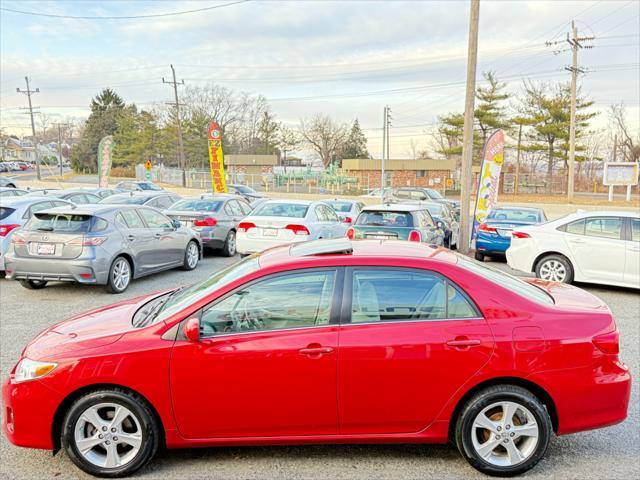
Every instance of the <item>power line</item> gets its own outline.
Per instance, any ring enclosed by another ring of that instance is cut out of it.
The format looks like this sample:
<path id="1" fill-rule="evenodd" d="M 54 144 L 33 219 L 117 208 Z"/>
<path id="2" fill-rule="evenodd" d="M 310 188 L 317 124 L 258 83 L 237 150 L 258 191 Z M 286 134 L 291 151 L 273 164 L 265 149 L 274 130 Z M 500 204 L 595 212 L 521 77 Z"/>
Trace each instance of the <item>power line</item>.
<path id="1" fill-rule="evenodd" d="M 37 174 L 37 179 L 41 180 L 40 163 L 38 151 L 38 145 L 36 135 L 31 96 L 36 93 L 40 92 L 39 88 L 35 88 L 35 90 L 31 90 L 28 76 L 25 76 L 26 90 L 21 90 L 19 87 L 15 89 L 17 93 L 22 93 L 26 95 L 28 99 L 28 105 L 31 123 L 32 132 L 34 145 L 35 145 L 36 166 Z"/>
<path id="2" fill-rule="evenodd" d="M 249 2 L 250 0 L 239 0 L 233 2 L 196 9 L 165 13 L 157 14 L 122 16 L 81 16 L 69 15 L 51 14 L 0 7 L 0 10 L 26 15 L 44 17 L 66 19 L 97 20 L 122 20 L 143 19 L 176 16 L 200 12 L 212 10 Z"/>

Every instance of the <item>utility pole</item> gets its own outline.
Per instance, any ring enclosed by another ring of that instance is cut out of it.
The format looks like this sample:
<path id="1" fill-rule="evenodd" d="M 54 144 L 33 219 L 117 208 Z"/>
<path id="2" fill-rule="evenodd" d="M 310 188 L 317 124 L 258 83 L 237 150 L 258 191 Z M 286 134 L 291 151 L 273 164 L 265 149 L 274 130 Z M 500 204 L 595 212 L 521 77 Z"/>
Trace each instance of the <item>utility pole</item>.
<path id="1" fill-rule="evenodd" d="M 473 132 L 475 89 L 477 58 L 479 11 L 479 0 L 471 0 L 468 45 L 468 55 L 466 89 L 464 117 L 462 161 L 461 172 L 461 211 L 459 239 L 458 248 L 462 254 L 468 254 L 470 247 L 470 236 L 471 230 L 470 213 L 473 147 Z"/>
<path id="2" fill-rule="evenodd" d="M 391 114 L 391 110 L 389 106 L 387 106 L 387 115 L 386 119 L 387 123 L 386 134 L 386 158 L 388 162 L 390 159 L 390 138 Z"/>
<path id="3" fill-rule="evenodd" d="M 22 90 L 19 88 L 16 89 L 17 93 L 22 93 L 27 95 L 28 99 L 29 111 L 31 122 L 32 132 L 36 162 L 37 179 L 41 181 L 40 162 L 38 147 L 38 143 L 36 139 L 36 133 L 34 119 L 32 102 L 31 97 L 32 94 L 39 93 L 39 87 L 31 91 L 29 83 L 29 78 L 25 75 L 26 90 Z"/>
<path id="4" fill-rule="evenodd" d="M 173 65 L 170 65 L 172 71 L 173 81 L 166 81 L 163 76 L 162 81 L 163 83 L 172 85 L 174 90 L 175 105 L 178 129 L 179 157 L 179 164 L 182 171 L 182 186 L 186 188 L 185 158 L 184 153 L 183 137 L 181 123 L 178 95 L 178 91 L 177 89 L 178 85 L 184 85 L 184 79 L 179 82 L 176 81 L 176 74 Z"/>
<path id="5" fill-rule="evenodd" d="M 385 106 L 383 112 L 383 133 L 382 146 L 381 169 L 381 197 L 384 202 L 385 176 L 385 166 L 386 144 L 387 138 L 388 108 L 389 107 Z"/>
<path id="6" fill-rule="evenodd" d="M 53 125 L 57 126 L 58 132 L 58 141 L 57 143 L 58 151 L 59 164 L 60 176 L 62 180 L 63 172 L 63 163 L 62 146 L 62 142 L 61 127 L 67 127 L 70 125 L 67 123 L 54 123 Z"/>
<path id="7" fill-rule="evenodd" d="M 517 150 L 516 167 L 515 176 L 514 195 L 518 194 L 519 181 L 520 161 L 521 149 L 522 123 L 520 123 L 519 126 L 518 137 Z"/>
<path id="8" fill-rule="evenodd" d="M 572 65 L 564 68 L 571 72 L 571 91 L 570 124 L 569 153 L 568 166 L 567 191 L 567 200 L 572 203 L 574 197 L 575 148 L 576 126 L 576 113 L 577 77 L 578 73 L 584 73 L 584 70 L 578 67 L 578 49 L 585 48 L 594 48 L 590 45 L 584 46 L 581 42 L 595 39 L 595 36 L 579 37 L 577 28 L 574 21 L 571 22 L 571 33 L 567 33 L 566 39 L 564 41 L 546 42 L 546 46 L 556 45 L 565 41 L 570 45 L 572 53 Z M 556 54 L 562 52 L 557 50 Z"/>

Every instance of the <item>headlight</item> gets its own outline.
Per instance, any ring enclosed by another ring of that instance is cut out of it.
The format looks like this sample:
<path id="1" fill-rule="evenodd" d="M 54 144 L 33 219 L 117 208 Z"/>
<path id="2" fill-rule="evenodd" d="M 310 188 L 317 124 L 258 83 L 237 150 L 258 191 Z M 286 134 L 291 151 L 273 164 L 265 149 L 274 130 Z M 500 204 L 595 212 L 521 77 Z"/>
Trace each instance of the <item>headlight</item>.
<path id="1" fill-rule="evenodd" d="M 22 382 L 40 378 L 45 376 L 56 368 L 58 364 L 51 362 L 44 362 L 36 361 L 26 358 L 25 358 L 20 361 L 16 367 L 14 377 L 14 382 Z"/>

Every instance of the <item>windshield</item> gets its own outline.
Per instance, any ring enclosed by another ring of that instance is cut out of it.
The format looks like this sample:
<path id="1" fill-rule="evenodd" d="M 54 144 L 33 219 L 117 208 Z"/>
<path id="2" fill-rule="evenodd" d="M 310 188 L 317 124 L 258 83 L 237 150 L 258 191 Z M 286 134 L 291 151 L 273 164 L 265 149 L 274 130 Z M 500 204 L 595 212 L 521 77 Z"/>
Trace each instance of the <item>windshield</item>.
<path id="1" fill-rule="evenodd" d="M 203 199 L 185 199 L 178 202 L 171 206 L 171 210 L 184 210 L 195 211 L 216 212 L 219 210 L 222 204 L 222 201 L 215 201 Z"/>
<path id="2" fill-rule="evenodd" d="M 540 216 L 538 212 L 530 209 L 494 209 L 488 214 L 487 220 L 521 222 L 528 223 L 538 223 L 540 220 Z"/>
<path id="3" fill-rule="evenodd" d="M 545 291 L 535 286 L 505 272 L 489 267 L 482 263 L 470 259 L 457 253 L 458 265 L 472 272 L 504 287 L 505 287 L 521 296 L 538 303 L 547 304 L 554 304 L 553 298 Z"/>
<path id="4" fill-rule="evenodd" d="M 400 227 L 413 227 L 413 219 L 411 213 L 407 212 L 379 211 L 372 210 L 361 212 L 356 221 L 356 225 L 371 226 Z"/>
<path id="5" fill-rule="evenodd" d="M 113 195 L 106 198 L 100 201 L 99 203 L 104 204 L 129 204 L 142 205 L 146 201 L 148 197 L 142 196 L 143 197 L 137 196 L 133 196 L 127 194 L 123 195 Z"/>
<path id="6" fill-rule="evenodd" d="M 444 197 L 437 191 L 433 189 L 427 189 L 427 193 L 430 198 L 435 199 L 444 199 Z"/>
<path id="7" fill-rule="evenodd" d="M 330 205 L 337 212 L 343 213 L 347 213 L 351 211 L 352 204 L 349 202 L 331 201 L 325 202 Z"/>
<path id="8" fill-rule="evenodd" d="M 264 204 L 251 213 L 252 216 L 267 216 L 280 217 L 303 218 L 306 216 L 309 206 L 304 204 L 284 203 L 277 202 L 279 203 L 270 203 Z"/>
<path id="9" fill-rule="evenodd" d="M 91 215 L 59 214 L 36 213 L 24 227 L 26 231 L 50 231 L 64 233 L 88 233 L 91 229 L 91 223 L 93 218 Z"/>
<path id="10" fill-rule="evenodd" d="M 138 183 L 139 188 L 142 190 L 159 191 L 163 189 L 152 183 Z"/>
<path id="11" fill-rule="evenodd" d="M 247 194 L 256 193 L 252 188 L 242 185 L 233 185 L 232 189 L 233 188 L 235 188 L 239 192 Z"/>
<path id="12" fill-rule="evenodd" d="M 163 305 L 157 316 L 156 321 L 164 320 L 188 306 L 207 296 L 217 290 L 246 275 L 253 273 L 259 269 L 258 254 L 247 257 L 243 260 L 220 271 L 202 282 L 195 284 L 176 293 Z"/>

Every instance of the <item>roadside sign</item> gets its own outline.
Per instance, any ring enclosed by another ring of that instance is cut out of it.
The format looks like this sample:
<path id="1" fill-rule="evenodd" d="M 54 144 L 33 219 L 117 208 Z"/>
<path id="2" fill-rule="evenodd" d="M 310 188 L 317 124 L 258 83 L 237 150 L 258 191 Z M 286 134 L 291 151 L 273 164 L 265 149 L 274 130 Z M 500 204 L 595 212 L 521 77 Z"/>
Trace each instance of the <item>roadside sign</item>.
<path id="1" fill-rule="evenodd" d="M 147 160 L 145 164 L 145 166 L 144 164 L 146 170 L 149 171 L 152 169 L 152 164 L 150 160 Z"/>
<path id="2" fill-rule="evenodd" d="M 627 186 L 626 198 L 628 202 L 631 200 L 631 187 L 638 184 L 639 174 L 639 164 L 635 162 L 605 162 L 604 167 L 603 184 L 609 187 L 608 201 L 613 201 L 613 186 Z"/>

